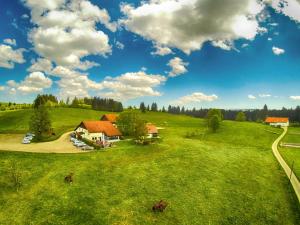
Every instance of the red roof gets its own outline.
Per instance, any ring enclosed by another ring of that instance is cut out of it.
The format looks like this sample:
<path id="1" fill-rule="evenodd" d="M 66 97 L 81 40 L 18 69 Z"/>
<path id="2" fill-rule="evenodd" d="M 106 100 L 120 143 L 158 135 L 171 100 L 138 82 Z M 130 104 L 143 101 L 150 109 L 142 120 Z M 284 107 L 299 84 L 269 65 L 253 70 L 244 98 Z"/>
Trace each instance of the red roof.
<path id="1" fill-rule="evenodd" d="M 109 121 L 113 123 L 116 123 L 118 116 L 117 114 L 104 114 L 101 118 L 100 120 L 103 121 Z"/>
<path id="2" fill-rule="evenodd" d="M 155 125 L 149 123 L 147 124 L 146 125 L 146 129 L 147 127 L 148 134 L 158 133 L 158 131 Z"/>
<path id="3" fill-rule="evenodd" d="M 84 121 L 78 126 L 80 126 L 86 129 L 91 133 L 105 133 L 106 136 L 120 136 L 122 135 L 120 131 L 115 127 L 114 127 L 112 123 L 108 121 Z"/>
<path id="4" fill-rule="evenodd" d="M 285 123 L 289 122 L 289 118 L 285 117 L 267 117 L 265 121 L 267 123 Z"/>

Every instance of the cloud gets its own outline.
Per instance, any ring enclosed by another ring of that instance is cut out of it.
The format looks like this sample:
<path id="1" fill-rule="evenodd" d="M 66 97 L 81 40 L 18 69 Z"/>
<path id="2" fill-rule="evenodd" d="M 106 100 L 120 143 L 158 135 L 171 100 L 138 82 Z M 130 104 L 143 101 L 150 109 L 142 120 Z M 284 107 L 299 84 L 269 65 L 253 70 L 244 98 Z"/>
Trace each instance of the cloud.
<path id="1" fill-rule="evenodd" d="M 290 96 L 289 98 L 293 100 L 300 100 L 300 96 Z"/>
<path id="2" fill-rule="evenodd" d="M 59 0 L 50 1 L 44 0 L 24 0 L 27 7 L 31 9 L 31 20 L 36 26 L 29 34 L 29 38 L 33 44 L 36 52 L 42 57 L 52 61 L 61 66 L 65 66 L 76 69 L 87 69 L 99 64 L 87 61 L 82 61 L 82 58 L 91 55 L 100 55 L 105 56 L 111 53 L 111 47 L 109 44 L 109 37 L 102 31 L 97 29 L 96 24 L 101 23 L 107 28 L 112 31 L 116 30 L 116 23 L 110 22 L 110 17 L 105 9 L 101 9 L 97 6 L 92 4 L 88 1 L 84 0 L 80 1 L 74 0 L 69 1 Z"/>
<path id="3" fill-rule="evenodd" d="M 248 97 L 248 98 L 252 100 L 256 99 L 257 98 L 253 95 L 249 94 Z"/>
<path id="4" fill-rule="evenodd" d="M 285 50 L 274 46 L 273 45 L 272 50 L 275 55 L 280 55 L 285 53 Z"/>
<path id="5" fill-rule="evenodd" d="M 9 39 L 4 39 L 3 42 L 5 44 L 11 45 L 12 46 L 16 46 L 17 44 L 15 39 L 11 39 L 7 38 Z"/>
<path id="6" fill-rule="evenodd" d="M 120 43 L 122 42 L 116 41 L 116 47 L 119 49 L 123 50 L 125 46 L 123 45 L 125 44 Z"/>
<path id="7" fill-rule="evenodd" d="M 4 86 L 0 86 L 0 91 L 4 91 L 5 89 L 5 87 Z"/>
<path id="8" fill-rule="evenodd" d="M 272 96 L 269 94 L 259 94 L 259 97 L 262 98 L 268 98 Z"/>
<path id="9" fill-rule="evenodd" d="M 52 86 L 52 80 L 48 78 L 41 72 L 33 72 L 26 76 L 24 80 L 18 83 L 13 80 L 9 80 L 7 83 L 8 87 L 10 87 L 9 90 L 11 93 L 15 93 L 18 91 L 23 94 L 36 93 L 42 92 L 44 89 L 49 88 Z"/>
<path id="10" fill-rule="evenodd" d="M 260 4 L 255 0 L 217 0 L 213 1 L 209 0 L 153 0 L 149 1 L 143 1 L 138 7 L 125 3 L 121 4 L 121 10 L 125 17 L 118 22 L 128 30 L 137 34 L 148 40 L 153 41 L 155 45 L 173 48 L 177 48 L 189 55 L 192 51 L 201 49 L 205 42 L 211 42 L 216 46 L 227 50 L 232 48 L 234 41 L 240 39 L 253 40 L 261 31 L 257 17 L 261 13 L 264 8 L 264 4 Z"/>
<path id="11" fill-rule="evenodd" d="M 170 48 L 161 46 L 162 45 L 156 45 L 154 46 L 156 50 L 153 52 L 150 53 L 153 55 L 158 55 L 162 56 L 170 54 L 173 54 L 172 50 Z"/>
<path id="12" fill-rule="evenodd" d="M 175 57 L 169 61 L 167 65 L 171 67 L 171 70 L 168 75 L 171 77 L 175 77 L 185 73 L 187 72 L 186 66 L 188 66 L 188 63 L 182 61 L 182 59 L 178 57 Z"/>
<path id="13" fill-rule="evenodd" d="M 281 13 L 289 17 L 293 20 L 297 22 L 300 22 L 300 1 L 298 0 L 271 0 L 273 1 L 268 0 L 269 4 L 274 8 L 276 12 Z"/>
<path id="14" fill-rule="evenodd" d="M 23 19 L 28 19 L 29 17 L 29 15 L 25 14 L 24 14 L 20 17 Z"/>
<path id="15" fill-rule="evenodd" d="M 190 95 L 187 95 L 179 98 L 178 100 L 174 101 L 173 100 L 173 104 L 185 105 L 190 103 L 201 102 L 211 102 L 217 100 L 218 98 L 219 97 L 214 94 L 212 95 L 206 95 L 203 93 L 199 92 L 195 92 Z"/>
<path id="16" fill-rule="evenodd" d="M 38 72 L 38 71 L 47 73 L 47 74 L 51 73 L 51 71 L 53 67 L 52 62 L 49 60 L 44 58 L 40 58 L 36 60 L 32 60 L 32 64 L 27 70 L 27 71 L 32 72 Z"/>
<path id="17" fill-rule="evenodd" d="M 11 46 L 2 44 L 0 46 L 0 67 L 10 69 L 14 68 L 15 63 L 17 63 L 21 64 L 25 62 L 25 60 L 23 57 L 23 52 L 26 50 L 21 48 L 19 49 L 13 49 Z"/>
<path id="18" fill-rule="evenodd" d="M 166 81 L 166 77 L 161 75 L 148 74 L 143 71 L 136 72 L 126 73 L 114 78 L 108 77 L 101 83 L 103 91 L 106 91 L 101 93 L 101 96 L 112 98 L 120 100 L 127 100 L 145 96 L 160 96 L 163 94 L 153 88 L 157 87 L 162 84 Z"/>

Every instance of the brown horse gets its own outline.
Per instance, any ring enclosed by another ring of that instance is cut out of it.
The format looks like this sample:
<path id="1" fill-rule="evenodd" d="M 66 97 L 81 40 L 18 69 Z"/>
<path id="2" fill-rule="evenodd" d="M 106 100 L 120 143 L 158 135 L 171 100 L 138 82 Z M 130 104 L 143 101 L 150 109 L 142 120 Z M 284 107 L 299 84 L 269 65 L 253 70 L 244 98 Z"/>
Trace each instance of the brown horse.
<path id="1" fill-rule="evenodd" d="M 158 211 L 163 212 L 167 206 L 168 204 L 168 203 L 162 200 L 159 201 L 159 202 L 155 204 L 152 208 L 153 211 Z"/>

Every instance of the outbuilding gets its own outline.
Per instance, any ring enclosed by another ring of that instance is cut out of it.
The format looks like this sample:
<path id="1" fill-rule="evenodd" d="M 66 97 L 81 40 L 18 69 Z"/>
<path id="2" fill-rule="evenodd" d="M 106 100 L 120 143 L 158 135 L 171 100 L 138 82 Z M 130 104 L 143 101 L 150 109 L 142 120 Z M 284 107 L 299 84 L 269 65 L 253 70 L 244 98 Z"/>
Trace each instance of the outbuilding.
<path id="1" fill-rule="evenodd" d="M 154 138 L 158 137 L 158 131 L 157 127 L 153 124 L 149 123 L 146 124 L 147 133 L 147 137 L 150 138 Z"/>
<path id="2" fill-rule="evenodd" d="M 265 121 L 265 123 L 270 125 L 272 126 L 276 126 L 276 127 L 278 126 L 285 127 L 289 126 L 289 118 L 285 117 L 267 117 Z"/>

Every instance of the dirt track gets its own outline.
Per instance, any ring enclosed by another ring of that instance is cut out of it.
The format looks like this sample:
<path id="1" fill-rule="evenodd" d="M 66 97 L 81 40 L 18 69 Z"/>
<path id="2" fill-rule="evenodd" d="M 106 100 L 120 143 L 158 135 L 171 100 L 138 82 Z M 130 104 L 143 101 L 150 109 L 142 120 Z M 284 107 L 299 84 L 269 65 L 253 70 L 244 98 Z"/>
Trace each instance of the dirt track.
<path id="1" fill-rule="evenodd" d="M 0 134 L 0 150 L 9 151 L 33 152 L 40 153 L 82 153 L 87 152 L 76 148 L 76 147 L 72 145 L 72 142 L 70 142 L 69 137 L 70 132 L 63 134 L 60 138 L 54 141 L 48 142 L 39 143 L 23 144 L 21 143 L 23 139 L 24 135 L 18 134 Z"/>

